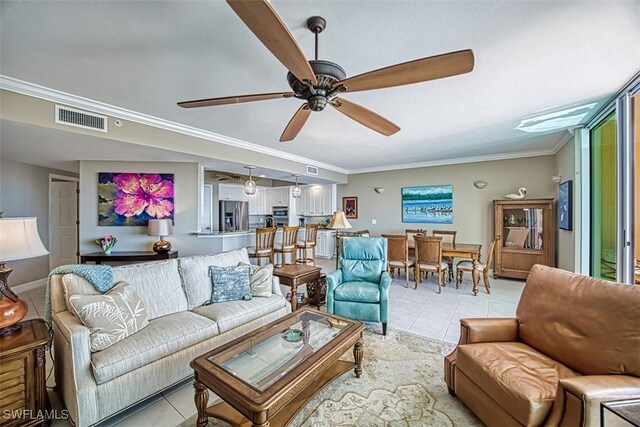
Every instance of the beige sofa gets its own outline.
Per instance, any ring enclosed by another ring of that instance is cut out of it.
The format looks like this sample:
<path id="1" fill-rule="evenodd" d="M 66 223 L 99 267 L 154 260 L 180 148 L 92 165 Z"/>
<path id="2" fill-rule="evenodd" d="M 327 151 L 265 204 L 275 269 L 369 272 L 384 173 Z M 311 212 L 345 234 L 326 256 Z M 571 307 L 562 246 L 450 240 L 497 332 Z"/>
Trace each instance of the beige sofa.
<path id="1" fill-rule="evenodd" d="M 51 300 L 54 336 L 55 372 L 58 391 L 75 425 L 81 427 L 95 424 L 140 401 L 192 375 L 189 362 L 200 354 L 260 327 L 290 312 L 290 306 L 282 295 L 277 277 L 273 281 L 273 295 L 269 297 L 255 297 L 248 301 L 233 301 L 204 305 L 211 295 L 212 288 L 208 272 L 209 265 L 232 266 L 249 261 L 246 249 L 216 255 L 188 257 L 158 262 L 114 267 L 114 281 L 125 281 L 131 284 L 146 307 L 149 323 L 144 329 L 101 351 L 90 353 L 89 330 L 68 309 L 68 296 L 76 294 L 100 294 L 85 279 L 73 274 L 51 277 Z"/>
<path id="2" fill-rule="evenodd" d="M 609 282 L 535 264 L 531 270 L 517 308 L 516 318 L 461 319 L 461 338 L 455 351 L 445 358 L 445 380 L 450 390 L 488 426 L 565 426 L 569 427 L 600 426 L 600 402 L 640 397 L 640 287 Z"/>

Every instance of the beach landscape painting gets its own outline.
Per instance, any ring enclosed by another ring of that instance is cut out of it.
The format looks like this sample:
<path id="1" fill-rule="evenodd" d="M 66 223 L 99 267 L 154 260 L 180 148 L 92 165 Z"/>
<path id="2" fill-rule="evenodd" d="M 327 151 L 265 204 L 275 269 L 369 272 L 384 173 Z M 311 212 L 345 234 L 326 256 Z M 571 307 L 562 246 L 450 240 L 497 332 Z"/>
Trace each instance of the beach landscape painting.
<path id="1" fill-rule="evenodd" d="M 407 187 L 402 187 L 402 223 L 428 223 L 453 224 L 453 187 L 450 185 L 439 185 L 437 186 L 429 186 Z"/>

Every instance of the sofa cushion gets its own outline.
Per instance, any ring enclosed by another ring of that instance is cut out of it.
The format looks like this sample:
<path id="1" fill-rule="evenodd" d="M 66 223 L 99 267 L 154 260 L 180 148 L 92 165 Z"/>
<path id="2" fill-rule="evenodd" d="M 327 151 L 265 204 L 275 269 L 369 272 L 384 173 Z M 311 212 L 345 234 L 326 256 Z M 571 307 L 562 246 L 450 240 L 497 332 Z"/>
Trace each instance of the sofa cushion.
<path id="1" fill-rule="evenodd" d="M 268 298 L 254 298 L 250 300 L 230 301 L 212 304 L 195 308 L 193 312 L 206 317 L 214 321 L 218 326 L 220 333 L 224 333 L 246 323 L 266 315 L 286 306 L 287 304 L 283 296 L 275 294 Z"/>
<path id="2" fill-rule="evenodd" d="M 93 353 L 91 359 L 93 373 L 97 384 L 101 384 L 133 370 L 148 364 L 219 334 L 218 326 L 211 320 L 192 312 L 184 311 L 154 319 L 149 322 L 148 326 L 135 334 L 101 351 Z"/>
<path id="3" fill-rule="evenodd" d="M 637 351 L 640 347 L 640 287 L 610 282 L 540 265 L 534 265 L 531 269 L 517 308 L 520 340 L 543 353 L 584 375 L 622 374 L 640 376 L 640 358 Z"/>
<path id="4" fill-rule="evenodd" d="M 554 402 L 559 379 L 571 377 L 578 375 L 568 368 L 523 343 L 515 342 L 481 343 L 457 346 L 456 366 L 472 381 L 498 404 L 510 413 L 523 425 L 540 425 L 547 416 Z"/>
<path id="5" fill-rule="evenodd" d="M 85 326 L 90 329 L 90 348 L 92 352 L 100 351 L 114 344 L 139 331 L 148 325 L 146 310 L 132 286 L 124 282 L 120 282 L 104 294 L 98 295 L 82 295 L 78 294 L 70 296 L 69 302 Z"/>
<path id="6" fill-rule="evenodd" d="M 113 270 L 115 282 L 124 281 L 133 286 L 146 308 L 149 320 L 170 314 L 187 310 L 187 302 L 178 270 L 177 259 L 173 259 L 165 261 L 155 262 L 116 267 Z"/>
<path id="7" fill-rule="evenodd" d="M 380 288 L 378 284 L 374 283 L 353 281 L 354 282 L 344 282 L 337 287 L 334 292 L 334 300 L 339 301 L 363 302 L 370 303 L 380 303 Z"/>
<path id="8" fill-rule="evenodd" d="M 239 265 L 226 267 L 212 266 L 209 267 L 209 273 L 212 283 L 212 289 L 211 303 L 216 303 L 228 301 L 243 300 L 251 300 L 251 286 L 250 281 L 251 265 L 240 263 Z"/>
<path id="9" fill-rule="evenodd" d="M 208 255 L 188 257 L 178 259 L 179 270 L 183 280 L 185 292 L 187 297 L 188 305 L 188 309 L 190 310 L 203 305 L 210 300 L 212 293 L 212 285 L 211 280 L 208 274 L 210 266 L 222 266 L 220 267 L 234 266 L 241 262 L 249 264 L 249 258 L 246 249 L 241 249 L 213 255 Z"/>
<path id="10" fill-rule="evenodd" d="M 75 274 L 66 274 L 62 276 L 62 282 L 67 310 L 73 314 L 76 315 L 74 308 L 69 302 L 69 298 L 74 295 L 103 295 L 100 291 L 96 290 L 94 286 L 84 278 Z"/>

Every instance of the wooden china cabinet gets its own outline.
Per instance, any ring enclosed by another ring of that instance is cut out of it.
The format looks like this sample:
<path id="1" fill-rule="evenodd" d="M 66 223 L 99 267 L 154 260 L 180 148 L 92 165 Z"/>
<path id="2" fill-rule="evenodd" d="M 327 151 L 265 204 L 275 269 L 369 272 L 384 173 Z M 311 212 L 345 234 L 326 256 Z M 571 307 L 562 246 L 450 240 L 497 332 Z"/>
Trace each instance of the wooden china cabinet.
<path id="1" fill-rule="evenodd" d="M 555 230 L 554 199 L 550 199 L 494 200 L 494 237 L 500 238 L 495 250 L 494 277 L 505 277 L 521 279 L 526 279 L 530 269 L 534 264 L 541 264 L 549 266 L 555 266 Z"/>

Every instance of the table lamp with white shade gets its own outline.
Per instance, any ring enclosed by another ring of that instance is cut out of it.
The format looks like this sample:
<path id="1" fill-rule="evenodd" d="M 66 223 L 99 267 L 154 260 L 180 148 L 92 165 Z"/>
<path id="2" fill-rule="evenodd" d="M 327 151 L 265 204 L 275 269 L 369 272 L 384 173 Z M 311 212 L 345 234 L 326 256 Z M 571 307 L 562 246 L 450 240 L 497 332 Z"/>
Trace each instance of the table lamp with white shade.
<path id="1" fill-rule="evenodd" d="M 22 300 L 9 288 L 8 277 L 13 269 L 5 266 L 5 262 L 43 256 L 49 253 L 42 243 L 37 230 L 37 221 L 36 217 L 26 218 L 0 218 L 0 336 L 10 335 L 21 329 L 19 322 L 25 316 L 28 310 L 27 304 Z"/>
<path id="2" fill-rule="evenodd" d="M 326 228 L 338 230 L 336 234 L 336 270 L 339 266 L 340 248 L 339 239 L 340 241 L 340 230 L 349 229 L 353 228 L 348 221 L 343 210 L 334 212 L 330 222 Z"/>
<path id="3" fill-rule="evenodd" d="M 151 219 L 148 223 L 148 236 L 156 236 L 161 239 L 154 243 L 153 248 L 154 252 L 159 253 L 166 253 L 170 251 L 172 246 L 170 242 L 164 240 L 164 237 L 172 234 L 173 230 L 172 219 Z"/>

